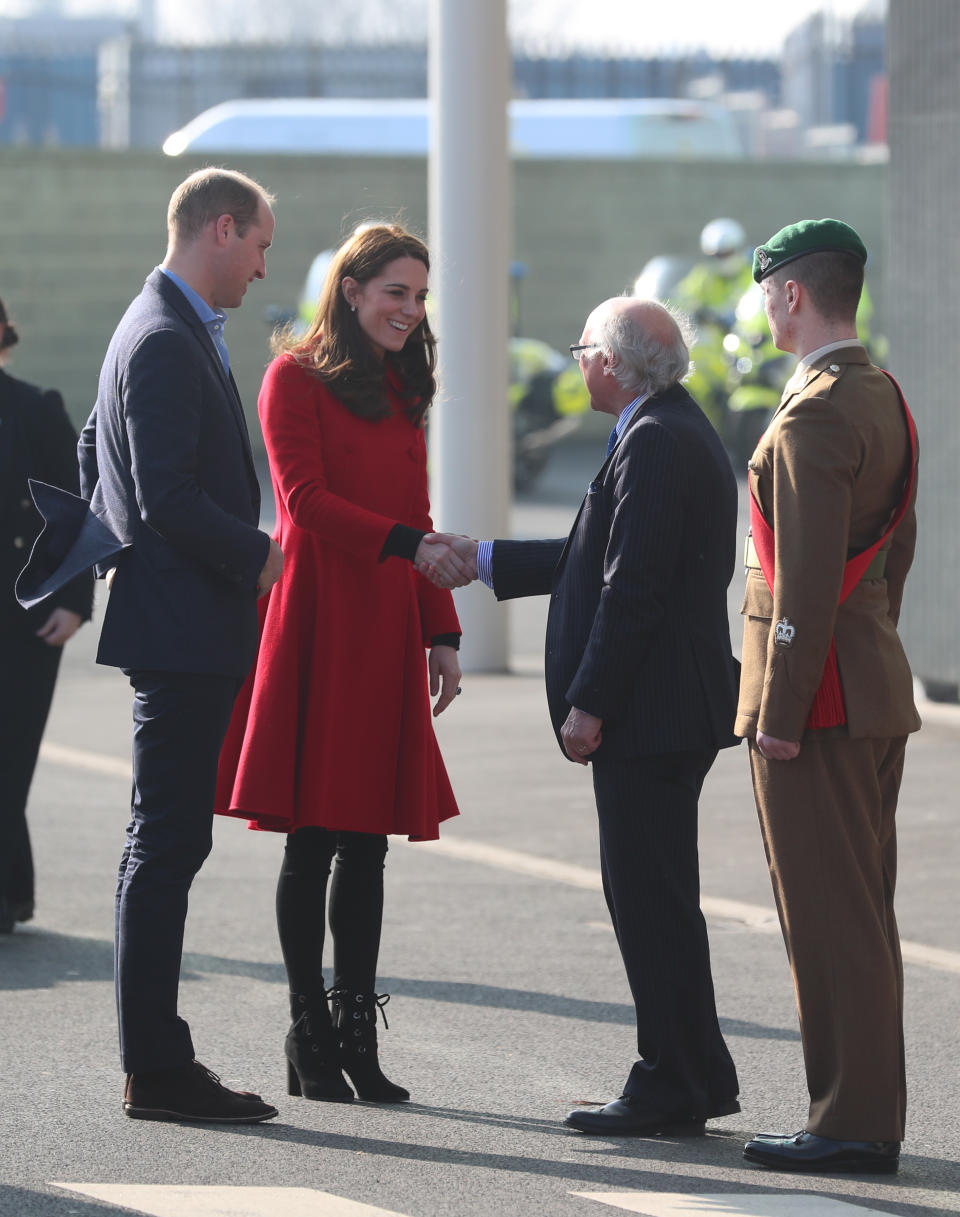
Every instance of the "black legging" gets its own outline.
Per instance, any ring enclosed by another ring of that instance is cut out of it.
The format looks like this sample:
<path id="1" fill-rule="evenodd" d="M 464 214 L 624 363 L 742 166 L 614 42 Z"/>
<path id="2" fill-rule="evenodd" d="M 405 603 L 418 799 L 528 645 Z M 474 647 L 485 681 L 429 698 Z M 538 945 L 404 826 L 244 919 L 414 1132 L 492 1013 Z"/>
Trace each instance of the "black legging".
<path id="1" fill-rule="evenodd" d="M 335 855 L 336 863 L 330 888 L 329 921 L 333 944 L 333 988 L 344 988 L 353 992 L 374 993 L 383 912 L 383 873 L 387 844 L 386 835 L 331 831 L 310 825 L 288 835 L 278 883 L 276 902 L 279 936 L 291 993 L 315 994 L 323 987 L 322 960 L 325 935 L 327 882 Z"/>

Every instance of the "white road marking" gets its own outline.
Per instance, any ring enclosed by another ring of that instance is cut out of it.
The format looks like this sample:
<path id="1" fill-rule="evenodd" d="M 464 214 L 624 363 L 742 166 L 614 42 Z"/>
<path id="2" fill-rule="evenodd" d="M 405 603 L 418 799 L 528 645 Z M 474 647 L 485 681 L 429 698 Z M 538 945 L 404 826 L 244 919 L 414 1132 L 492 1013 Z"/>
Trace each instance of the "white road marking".
<path id="1" fill-rule="evenodd" d="M 101 1184 L 70 1182 L 53 1182 L 51 1186 L 70 1190 L 98 1200 L 135 1210 L 151 1217 L 405 1217 L 395 1211 L 354 1201 L 314 1189 L 295 1187 L 288 1188 Z"/>
<path id="2" fill-rule="evenodd" d="M 520 874 L 562 883 L 583 889 L 602 891 L 600 871 L 578 865 L 557 861 L 495 845 L 449 836 L 440 840 L 415 844 L 415 848 L 427 850 L 460 860 L 478 863 Z M 705 915 L 741 923 L 754 932 L 779 933 L 780 928 L 776 910 L 770 907 L 706 896 L 701 896 L 701 907 Z M 947 972 L 960 973 L 960 953 L 908 941 L 901 939 L 901 950 L 904 961 Z M 397 838 L 402 844 L 411 844 L 404 839 Z"/>
<path id="3" fill-rule="evenodd" d="M 415 844 L 417 849 L 427 849 L 436 854 L 588 890 L 601 891 L 602 885 L 599 870 L 454 836 L 448 836 L 440 840 Z M 46 762 L 131 780 L 131 763 L 119 758 L 44 741 L 39 754 Z M 701 908 L 706 916 L 737 922 L 755 932 L 780 933 L 779 921 L 774 908 L 702 895 Z M 901 939 L 903 961 L 942 971 L 960 974 L 960 953 Z M 405 838 L 394 838 L 398 843 L 409 844 Z"/>
<path id="4" fill-rule="evenodd" d="M 650 1217 L 889 1217 L 880 1211 L 816 1195 L 779 1194 L 770 1195 L 725 1193 L 721 1194 L 683 1195 L 668 1193 L 600 1193 L 574 1192 L 570 1194 Z"/>
<path id="5" fill-rule="evenodd" d="M 130 780 L 132 776 L 131 761 L 45 741 L 40 746 L 40 758 L 54 764 L 83 769 L 89 771 Z"/>

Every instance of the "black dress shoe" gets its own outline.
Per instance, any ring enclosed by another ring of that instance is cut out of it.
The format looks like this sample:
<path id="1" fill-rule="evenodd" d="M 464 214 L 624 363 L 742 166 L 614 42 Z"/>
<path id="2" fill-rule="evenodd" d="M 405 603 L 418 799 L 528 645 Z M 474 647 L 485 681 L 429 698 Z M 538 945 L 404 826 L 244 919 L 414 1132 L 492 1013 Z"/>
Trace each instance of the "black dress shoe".
<path id="1" fill-rule="evenodd" d="M 899 1161 L 900 1142 L 862 1141 L 846 1141 L 822 1137 L 803 1131 L 791 1136 L 777 1136 L 773 1134 L 759 1134 L 745 1145 L 743 1153 L 744 1159 L 769 1168 L 790 1171 L 828 1172 L 833 1171 L 863 1174 L 896 1173 Z"/>
<path id="2" fill-rule="evenodd" d="M 579 1109 L 569 1112 L 564 1121 L 565 1125 L 583 1133 L 627 1136 L 676 1135 L 696 1136 L 705 1133 L 705 1120 L 739 1112 L 740 1106 L 736 1097 L 716 1102 L 704 1113 L 658 1109 L 639 1096 L 625 1095 L 601 1107 Z"/>
<path id="3" fill-rule="evenodd" d="M 22 901 L 14 904 L 14 915 L 17 922 L 25 922 L 33 919 L 35 910 L 34 901 Z"/>
<path id="4" fill-rule="evenodd" d="M 256 1093 L 232 1091 L 221 1084 L 219 1077 L 196 1060 L 185 1067 L 127 1076 L 123 1097 L 124 1112 L 129 1118 L 164 1121 L 193 1121 L 235 1123 L 255 1123 L 278 1116 L 277 1108 L 265 1103 Z"/>

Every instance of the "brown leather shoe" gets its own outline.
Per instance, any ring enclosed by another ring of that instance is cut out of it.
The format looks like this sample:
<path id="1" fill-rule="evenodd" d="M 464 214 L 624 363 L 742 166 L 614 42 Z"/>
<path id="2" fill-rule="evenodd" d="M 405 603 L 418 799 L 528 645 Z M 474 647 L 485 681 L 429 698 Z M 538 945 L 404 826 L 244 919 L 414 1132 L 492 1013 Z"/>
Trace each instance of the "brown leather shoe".
<path id="1" fill-rule="evenodd" d="M 127 1075 L 123 1095 L 123 1110 L 129 1118 L 165 1121 L 192 1121 L 238 1123 L 260 1122 L 278 1116 L 278 1109 L 262 1101 L 259 1095 L 231 1090 L 222 1085 L 218 1076 L 196 1060 L 188 1066 L 147 1073 Z"/>

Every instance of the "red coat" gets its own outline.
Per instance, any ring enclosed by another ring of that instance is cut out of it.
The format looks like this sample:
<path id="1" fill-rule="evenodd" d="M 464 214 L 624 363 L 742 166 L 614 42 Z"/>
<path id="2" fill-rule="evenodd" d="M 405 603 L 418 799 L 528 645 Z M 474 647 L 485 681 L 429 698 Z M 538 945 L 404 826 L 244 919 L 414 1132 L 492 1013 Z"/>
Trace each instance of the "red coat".
<path id="1" fill-rule="evenodd" d="M 424 432 L 407 418 L 395 393 L 389 396 L 395 412 L 377 423 L 352 415 L 322 383 L 285 354 L 266 371 L 258 406 L 271 468 L 277 515 L 276 538 L 286 556 L 282 578 L 260 602 L 261 635 L 258 659 L 239 696 L 221 756 L 216 810 L 249 819 L 253 828 L 289 832 L 306 825 L 375 833 L 404 833 L 412 839 L 436 839 L 439 822 L 458 812 L 432 727 L 425 650 L 433 636 L 460 630 L 451 595 L 419 576 L 407 558 L 378 559 L 385 541 L 396 522 L 431 531 Z"/>

